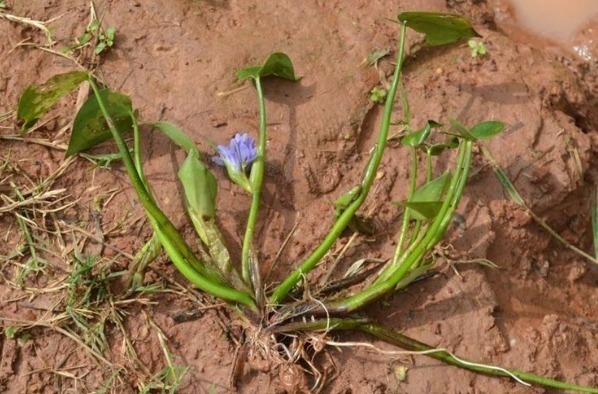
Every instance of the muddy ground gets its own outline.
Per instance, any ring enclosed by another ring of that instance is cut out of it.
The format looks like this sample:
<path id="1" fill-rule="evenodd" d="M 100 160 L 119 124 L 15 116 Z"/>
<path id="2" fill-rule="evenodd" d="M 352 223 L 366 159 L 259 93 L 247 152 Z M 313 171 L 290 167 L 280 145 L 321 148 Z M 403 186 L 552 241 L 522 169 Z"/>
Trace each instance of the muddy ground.
<path id="1" fill-rule="evenodd" d="M 532 209 L 569 242 L 593 255 L 590 219 L 591 194 L 598 180 L 598 115 L 596 97 L 596 60 L 583 61 L 567 50 L 525 34 L 515 27 L 504 3 L 438 0 L 384 1 L 243 2 L 222 0 L 132 1 L 95 1 L 105 25 L 117 27 L 115 47 L 102 57 L 98 73 L 110 85 L 130 95 L 143 121 L 169 120 L 187 131 L 206 155 L 213 155 L 213 143 L 225 144 L 239 130 L 257 135 L 257 104 L 252 87 L 223 97 L 217 94 L 236 88 L 234 70 L 260 61 L 271 51 L 285 51 L 293 60 L 301 82 L 267 81 L 265 86 L 269 119 L 267 180 L 257 239 L 264 271 L 275 283 L 318 244 L 334 218 L 331 202 L 357 182 L 375 138 L 382 107 L 370 104 L 368 91 L 387 82 L 392 68 L 386 58 L 376 68 L 363 65 L 368 53 L 377 48 L 394 51 L 398 27 L 384 19 L 404 10 L 435 10 L 462 13 L 470 17 L 481 34 L 489 55 L 473 59 L 466 43 L 432 50 L 418 47 L 416 35 L 409 36 L 410 51 L 404 75 L 415 125 L 454 117 L 469 126 L 483 120 L 502 120 L 508 131 L 486 143 Z M 236 389 L 231 383 L 241 331 L 239 320 L 216 301 L 192 290 L 164 257 L 150 265 L 143 282 L 160 290 L 127 296 L 122 274 L 151 231 L 120 162 L 103 169 L 82 158 L 65 163 L 64 152 L 77 94 L 61 102 L 24 141 L 9 139 L 20 130 L 12 115 L 2 121 L 0 192 L 16 200 L 15 187 L 24 192 L 41 184 L 56 195 L 43 196 L 25 209 L 9 209 L 5 198 L 0 212 L 1 256 L 0 299 L 1 348 L 0 391 L 13 393 L 104 392 L 124 393 L 158 389 L 170 378 L 160 375 L 169 362 L 187 369 L 178 388 L 178 393 L 289 392 L 306 390 L 314 378 L 298 378 L 297 370 L 251 358 L 237 370 Z M 446 348 L 463 357 L 598 387 L 598 268 L 552 239 L 528 215 L 509 200 L 487 163 L 477 156 L 459 212 L 463 220 L 451 229 L 444 243 L 451 259 L 440 261 L 437 274 L 364 311 L 367 315 L 432 345 Z M 315 359 L 327 382 L 324 393 L 547 392 L 445 366 L 423 356 L 386 356 L 362 348 L 330 348 Z M 391 256 L 401 213 L 391 202 L 403 198 L 410 164 L 407 152 L 392 146 L 383 158 L 379 178 L 361 212 L 375 222 L 375 236 L 356 236 L 340 262 L 341 271 L 362 257 L 386 258 Z M 0 19 L 0 115 L 13 111 L 25 86 L 73 69 L 72 61 L 17 43 L 44 43 L 44 35 L 36 28 Z M 144 147 L 147 175 L 164 209 L 191 239 L 192 231 L 183 211 L 175 174 L 182 157 L 164 137 L 144 127 Z M 60 16 L 51 26 L 56 49 L 64 48 L 83 32 L 89 20 L 89 2 L 56 0 L 23 2 L 9 1 L 6 13 L 44 21 Z M 250 200 L 212 163 L 220 185 L 218 212 L 229 245 L 240 244 Z M 107 293 L 78 312 L 68 296 L 84 294 L 85 285 L 68 282 L 80 264 L 71 257 L 77 251 L 102 258 L 93 265 L 93 275 L 81 274 L 89 283 L 95 279 Z M 25 212 L 37 225 L 31 230 L 38 244 L 45 244 L 43 271 L 27 273 L 19 284 L 19 274 L 31 255 L 13 256 L 26 241 L 14 215 Z M 362 335 L 333 335 L 336 341 L 369 341 L 383 348 L 392 348 Z M 456 262 L 482 258 L 495 262 L 500 269 Z M 352 236 L 347 233 L 334 249 L 337 254 Z M 104 336 L 90 343 L 89 326 Z M 88 328 L 77 326 L 68 311 L 80 317 Z M 272 267 L 281 246 L 291 231 L 292 237 Z M 41 183 L 61 168 L 66 170 L 49 183 Z M 444 156 L 438 163 L 440 173 L 451 161 Z M 405 380 L 396 376 L 401 367 L 408 367 Z M 113 151 L 109 144 L 94 153 Z"/>

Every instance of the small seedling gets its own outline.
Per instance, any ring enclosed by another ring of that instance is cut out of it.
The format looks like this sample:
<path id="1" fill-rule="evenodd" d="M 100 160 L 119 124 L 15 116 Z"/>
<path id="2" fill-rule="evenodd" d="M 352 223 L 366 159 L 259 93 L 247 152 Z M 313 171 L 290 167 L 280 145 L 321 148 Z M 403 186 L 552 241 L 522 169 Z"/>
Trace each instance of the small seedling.
<path id="1" fill-rule="evenodd" d="M 6 9 L 7 7 L 6 2 L 4 0 L 0 0 L 0 9 Z"/>
<path id="2" fill-rule="evenodd" d="M 4 329 L 4 333 L 7 338 L 10 339 L 15 339 L 16 336 L 20 329 L 19 327 L 10 326 L 6 326 Z"/>
<path id="3" fill-rule="evenodd" d="M 376 103 L 380 104 L 384 104 L 387 94 L 388 93 L 386 89 L 382 88 L 375 87 L 371 90 L 370 95 L 370 100 Z"/>
<path id="4" fill-rule="evenodd" d="M 484 43 L 481 39 L 471 39 L 469 40 L 468 41 L 468 45 L 471 49 L 471 54 L 472 58 L 483 56 L 487 54 L 487 50 Z"/>
<path id="5" fill-rule="evenodd" d="M 91 20 L 86 29 L 76 40 L 74 44 L 67 47 L 64 51 L 67 52 L 71 52 L 80 49 L 89 45 L 93 46 L 93 51 L 95 55 L 99 55 L 105 51 L 113 47 L 116 33 L 116 29 L 113 27 L 103 28 L 101 21 L 97 16 L 95 10 L 92 5 L 91 12 Z"/>
<path id="6" fill-rule="evenodd" d="M 114 27 L 109 27 L 98 35 L 98 42 L 94 49 L 94 53 L 98 55 L 108 48 L 112 48 L 114 43 L 115 35 L 116 31 Z"/>
<path id="7" fill-rule="evenodd" d="M 49 264 L 48 262 L 39 255 L 38 250 L 39 246 L 34 237 L 32 229 L 32 222 L 29 217 L 29 213 L 23 208 L 14 212 L 18 225 L 25 238 L 26 249 L 29 255 L 29 257 L 25 263 L 16 263 L 19 267 L 17 278 L 17 284 L 22 285 L 30 273 L 36 274 L 44 273 Z M 13 184 L 11 185 L 20 202 L 24 202 L 25 199 L 22 192 Z"/>

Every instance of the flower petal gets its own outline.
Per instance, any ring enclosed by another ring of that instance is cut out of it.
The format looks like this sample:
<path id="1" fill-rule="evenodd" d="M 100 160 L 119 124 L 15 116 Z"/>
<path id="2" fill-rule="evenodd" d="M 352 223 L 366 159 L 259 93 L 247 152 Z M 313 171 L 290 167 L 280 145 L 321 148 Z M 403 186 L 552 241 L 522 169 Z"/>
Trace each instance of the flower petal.
<path id="1" fill-rule="evenodd" d="M 257 153 L 255 145 L 255 141 L 248 133 L 237 133 L 231 140 L 229 146 L 219 145 L 216 148 L 220 156 L 213 157 L 213 161 L 217 164 L 222 166 L 226 166 L 229 171 L 238 172 L 244 172 L 252 162 L 256 160 L 257 156 Z"/>
<path id="2" fill-rule="evenodd" d="M 244 167 L 252 163 L 257 158 L 257 154 L 254 139 L 250 137 L 246 132 L 242 134 L 236 134 L 235 138 L 239 151 L 239 155 L 241 163 Z"/>

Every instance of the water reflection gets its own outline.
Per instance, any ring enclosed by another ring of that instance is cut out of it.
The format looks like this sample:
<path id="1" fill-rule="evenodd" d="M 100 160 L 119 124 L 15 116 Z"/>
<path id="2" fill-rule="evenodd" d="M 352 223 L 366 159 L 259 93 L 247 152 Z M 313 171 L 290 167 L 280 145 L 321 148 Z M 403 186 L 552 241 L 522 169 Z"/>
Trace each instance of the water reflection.
<path id="1" fill-rule="evenodd" d="M 546 37 L 565 42 L 571 40 L 580 29 L 585 28 L 592 18 L 598 18 L 598 0 L 510 0 L 517 20 L 520 25 Z"/>

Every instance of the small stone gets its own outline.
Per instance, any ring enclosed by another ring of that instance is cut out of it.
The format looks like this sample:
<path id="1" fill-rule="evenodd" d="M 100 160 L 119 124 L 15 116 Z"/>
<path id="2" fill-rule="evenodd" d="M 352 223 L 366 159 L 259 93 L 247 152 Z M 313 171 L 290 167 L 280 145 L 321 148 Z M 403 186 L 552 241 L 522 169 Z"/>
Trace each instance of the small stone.
<path id="1" fill-rule="evenodd" d="M 587 265 L 579 262 L 576 262 L 572 264 L 572 265 L 567 276 L 568 281 L 573 282 L 574 282 L 580 279 L 586 274 L 588 270 Z"/>
<path id="2" fill-rule="evenodd" d="M 398 382 L 403 382 L 406 380 L 407 376 L 408 367 L 404 365 L 398 365 L 394 367 L 395 377 L 396 378 Z"/>
<path id="3" fill-rule="evenodd" d="M 539 331 L 534 328 L 531 328 L 528 332 L 527 337 L 530 342 L 534 343 L 538 343 L 541 339 L 541 335 Z"/>
<path id="4" fill-rule="evenodd" d="M 52 119 L 47 122 L 46 121 L 45 127 L 47 131 L 55 131 L 56 129 L 57 123 L 56 119 Z"/>
<path id="5" fill-rule="evenodd" d="M 549 271 L 550 265 L 549 261 L 547 260 L 545 260 L 539 267 L 539 273 L 543 278 L 547 277 Z"/>

